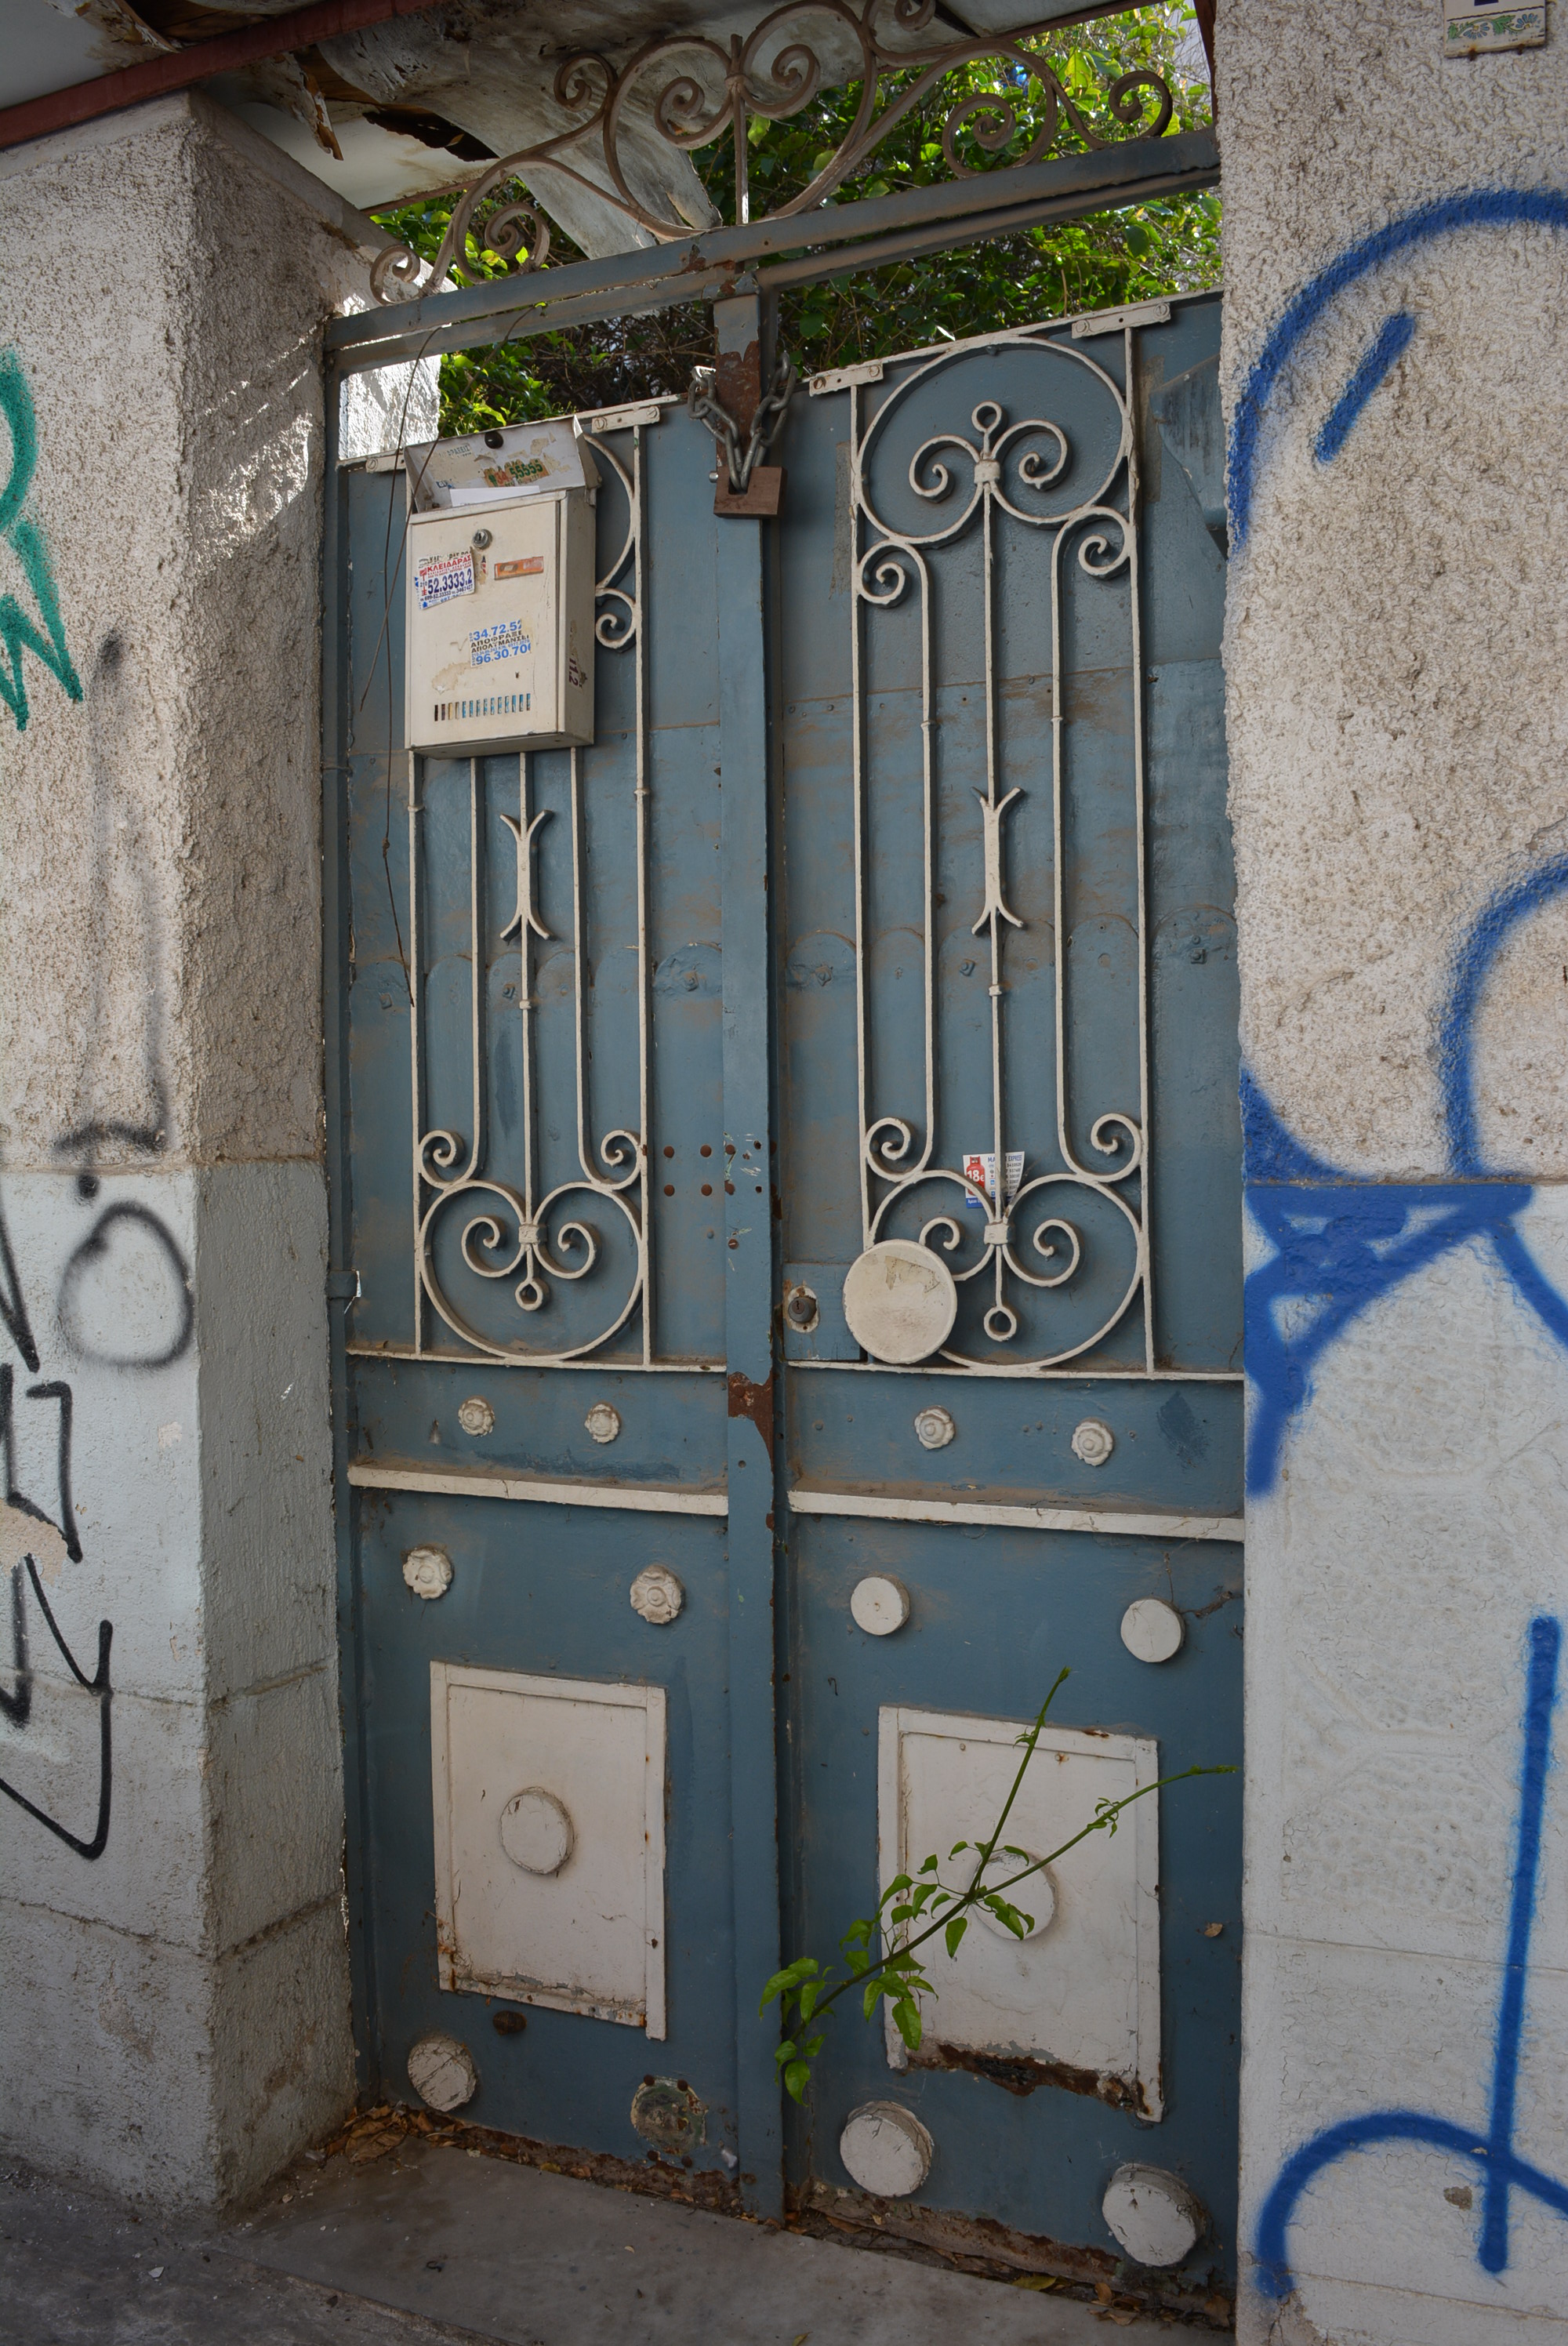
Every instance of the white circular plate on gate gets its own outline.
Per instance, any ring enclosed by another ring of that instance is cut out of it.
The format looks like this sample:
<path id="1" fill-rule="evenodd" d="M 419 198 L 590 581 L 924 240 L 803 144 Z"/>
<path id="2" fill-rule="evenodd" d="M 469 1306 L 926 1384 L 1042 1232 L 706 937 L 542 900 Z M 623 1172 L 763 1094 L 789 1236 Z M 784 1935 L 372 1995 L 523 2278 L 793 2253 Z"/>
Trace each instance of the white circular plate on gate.
<path id="1" fill-rule="evenodd" d="M 911 1604 L 905 1585 L 894 1576 L 873 1575 L 858 1581 L 850 1596 L 850 1611 L 855 1623 L 866 1634 L 879 1637 L 893 1634 L 908 1621 Z"/>
<path id="2" fill-rule="evenodd" d="M 478 2086 L 476 2067 L 465 2045 L 445 2034 L 434 2033 L 419 2039 L 411 2049 L 406 2067 L 411 2083 L 425 2105 L 445 2114 L 455 2110 L 471 2101 Z"/>
<path id="3" fill-rule="evenodd" d="M 840 2137 L 840 2155 L 847 2171 L 860 2188 L 880 2198 L 902 2198 L 919 2189 L 928 2176 L 934 2153 L 932 2137 L 915 2115 L 897 2104 L 880 2102 L 864 2105 L 850 2115 Z"/>
<path id="4" fill-rule="evenodd" d="M 545 1788 L 532 1786 L 515 1794 L 502 1811 L 499 1832 L 505 1854 L 520 1869 L 542 1877 L 559 1872 L 572 1853 L 575 1839 L 571 1817 L 560 1800 Z"/>
<path id="5" fill-rule="evenodd" d="M 912 1240 L 882 1240 L 863 1252 L 850 1268 L 843 1287 L 843 1311 L 851 1336 L 874 1359 L 896 1365 L 912 1365 L 931 1356 L 948 1340 L 957 1314 L 957 1290 L 949 1268 L 929 1249 Z"/>
<path id="6" fill-rule="evenodd" d="M 1206 2218 L 1201 2205 L 1176 2176 L 1155 2168 L 1131 2163 L 1116 2170 L 1103 2198 L 1102 2210 L 1108 2228 L 1132 2260 L 1149 2269 L 1167 2269 L 1183 2262 L 1205 2229 Z"/>
<path id="7" fill-rule="evenodd" d="M 1185 1624 L 1179 1612 L 1166 1601 L 1153 1596 L 1136 1600 L 1125 1609 L 1120 1627 L 1120 1637 L 1127 1651 L 1141 1661 L 1154 1665 L 1169 1660 L 1180 1650 L 1185 1639 Z"/>

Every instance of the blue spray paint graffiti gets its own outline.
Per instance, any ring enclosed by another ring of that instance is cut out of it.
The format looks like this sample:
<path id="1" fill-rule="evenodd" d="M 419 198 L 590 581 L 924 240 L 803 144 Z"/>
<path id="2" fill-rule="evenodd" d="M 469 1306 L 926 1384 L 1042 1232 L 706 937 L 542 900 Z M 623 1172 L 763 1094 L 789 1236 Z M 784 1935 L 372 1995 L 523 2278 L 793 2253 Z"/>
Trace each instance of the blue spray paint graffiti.
<path id="1" fill-rule="evenodd" d="M 1341 450 L 1354 424 L 1372 395 L 1407 348 L 1416 330 L 1416 319 L 1408 312 L 1396 312 L 1386 321 L 1370 348 L 1359 362 L 1319 432 L 1314 451 L 1320 463 L 1329 464 Z"/>
<path id="2" fill-rule="evenodd" d="M 1480 913 L 1454 956 L 1437 1047 L 1452 1180 L 1439 1184 L 1368 1183 L 1312 1156 L 1288 1132 L 1261 1092 L 1244 1077 L 1242 1104 L 1250 1208 L 1276 1250 L 1247 1280 L 1247 1362 L 1257 1393 L 1249 1440 L 1247 1490 L 1256 1494 L 1274 1486 L 1287 1427 L 1308 1392 L 1313 1364 L 1369 1304 L 1449 1250 L 1483 1238 L 1523 1303 L 1568 1348 L 1568 1303 L 1535 1262 L 1516 1224 L 1533 1194 L 1531 1183 L 1484 1165 L 1480 1140 L 1473 1064 L 1476 1017 L 1499 954 L 1523 920 L 1568 889 L 1568 856 L 1503 885 Z M 1287 2158 L 1264 2203 L 1255 2235 L 1259 2282 L 1265 2293 L 1282 2300 L 1292 2290 L 1288 2230 L 1312 2180 L 1352 2152 L 1402 2140 L 1476 2163 L 1483 2197 L 1476 2256 L 1489 2273 L 1508 2268 L 1510 2201 L 1517 2189 L 1568 2217 L 1568 2187 L 1516 2155 L 1513 2133 L 1547 1770 L 1563 1635 L 1561 1622 L 1543 1615 L 1530 1625 L 1518 1818 L 1502 1983 L 1494 2038 L 1489 2119 L 1484 2135 L 1428 2112 L 1402 2108 L 1368 2111 L 1322 2130 Z M 1390 261 L 1439 238 L 1473 229 L 1568 228 L 1568 194 L 1488 188 L 1424 204 L 1350 246 L 1289 301 L 1252 365 L 1237 403 L 1229 441 L 1227 490 L 1233 550 L 1246 545 L 1263 458 L 1265 417 L 1292 359 L 1339 296 Z M 1320 463 L 1334 461 L 1380 383 L 1410 344 L 1416 321 L 1402 309 L 1388 318 L 1332 407 L 1314 445 Z"/>
<path id="3" fill-rule="evenodd" d="M 1531 1184 L 1501 1177 L 1482 1162 L 1477 1123 L 1473 1064 L 1473 1025 L 1496 960 L 1522 921 L 1568 890 L 1568 857 L 1562 856 L 1502 888 L 1484 906 L 1454 955 L 1447 1000 L 1439 1025 L 1439 1060 L 1451 1170 L 1462 1178 L 1450 1184 L 1367 1183 L 1316 1158 L 1289 1134 L 1256 1083 L 1242 1074 L 1242 1117 L 1249 1209 L 1277 1250 L 1246 1282 L 1246 1360 L 1257 1395 L 1249 1423 L 1247 1480 L 1249 1495 L 1262 1495 L 1275 1486 L 1288 1423 L 1309 1393 L 1312 1365 L 1358 1315 L 1411 1274 L 1472 1238 L 1485 1237 L 1520 1298 L 1568 1349 L 1568 1302 L 1541 1270 L 1516 1225 L 1534 1193 Z M 1302 1322 L 1288 1334 L 1281 1323 L 1295 1305 Z"/>
<path id="4" fill-rule="evenodd" d="M 81 701 L 84 692 L 67 649 L 52 567 L 43 535 L 25 509 L 36 463 L 36 423 L 32 397 L 15 350 L 0 351 L 0 405 L 11 439 L 11 471 L 0 495 L 0 535 L 16 554 L 46 633 L 42 635 L 9 591 L 0 597 L 0 697 L 10 709 L 18 730 L 25 729 L 30 714 L 22 655 L 29 650 L 44 663 L 73 701 Z"/>
<path id="5" fill-rule="evenodd" d="M 1275 1245 L 1275 1255 L 1248 1276 L 1245 1291 L 1247 1370 L 1257 1390 L 1248 1426 L 1247 1484 L 1249 1496 L 1263 1495 L 1276 1484 L 1288 1422 L 1308 1395 L 1312 1366 L 1359 1314 L 1412 1274 L 1472 1238 L 1486 1237 L 1501 1251 L 1508 1238 L 1519 1242 L 1511 1218 L 1528 1204 L 1532 1191 L 1523 1184 L 1488 1183 L 1451 1185 L 1334 1184 L 1247 1188 L 1247 1208 Z M 1279 1321 L 1292 1304 L 1311 1314 L 1304 1325 L 1287 1335 Z"/>
<path id="6" fill-rule="evenodd" d="M 1552 189 L 1481 189 L 1424 204 L 1354 243 L 1292 298 L 1268 337 L 1243 385 L 1233 417 L 1228 453 L 1227 481 L 1232 548 L 1243 546 L 1248 530 L 1258 468 L 1263 420 L 1270 398 L 1298 346 L 1339 296 L 1382 264 L 1433 239 L 1469 229 L 1539 225 L 1553 229 L 1568 228 L 1568 196 Z"/>
<path id="7" fill-rule="evenodd" d="M 1351 2152 L 1390 2142 L 1413 2142 L 1472 2161 L 1478 2168 L 1483 2199 L 1477 2258 L 1488 2272 L 1502 2273 L 1508 2265 L 1510 2203 L 1513 2190 L 1521 2190 L 1568 2217 L 1568 2187 L 1517 2156 L 1512 2146 L 1527 1971 L 1541 1851 L 1541 1829 L 1562 1638 L 1561 1622 L 1540 1615 L 1530 1625 L 1520 1796 L 1503 1979 L 1494 2041 L 1490 2116 L 1485 2135 L 1431 2114 L 1408 2109 L 1372 2110 L 1326 2129 L 1296 2150 L 1282 2168 L 1260 2211 L 1256 2238 L 1258 2285 L 1267 2295 L 1283 2300 L 1294 2287 L 1288 2256 L 1288 2228 L 1303 2192 L 1317 2177 Z"/>
<path id="8" fill-rule="evenodd" d="M 1439 1028 L 1439 1064 L 1452 1170 L 1461 1176 L 1485 1177 L 1491 1169 L 1482 1161 L 1477 1126 L 1473 1064 L 1473 1026 L 1488 979 L 1502 948 L 1521 922 L 1568 890 L 1568 855 L 1553 859 L 1498 891 L 1482 909 L 1455 956 L 1449 996 Z"/>

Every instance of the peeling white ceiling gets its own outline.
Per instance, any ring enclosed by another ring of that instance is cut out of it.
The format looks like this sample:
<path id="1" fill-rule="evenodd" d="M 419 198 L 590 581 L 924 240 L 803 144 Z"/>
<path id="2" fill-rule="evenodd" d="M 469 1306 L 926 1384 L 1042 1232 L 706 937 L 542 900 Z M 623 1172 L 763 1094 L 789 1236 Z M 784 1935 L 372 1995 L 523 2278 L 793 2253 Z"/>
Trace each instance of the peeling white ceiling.
<path id="1" fill-rule="evenodd" d="M 618 68 L 656 35 L 701 34 L 727 51 L 731 32 L 745 36 L 769 12 L 765 3 L 720 10 L 692 0 L 449 0 L 423 15 L 402 17 L 208 84 L 211 94 L 361 210 L 472 180 L 492 157 L 511 153 L 584 120 L 598 91 L 574 108 L 558 103 L 553 90 L 562 63 L 575 53 L 596 51 Z M 290 9 L 296 0 L 0 0 L 6 37 L 0 48 L 0 105 L 12 105 Z M 646 208 L 702 226 L 714 219 L 688 157 L 665 140 L 651 119 L 654 96 L 687 60 L 680 56 L 630 99 L 618 150 L 629 186 Z M 1014 0 L 937 0 L 933 22 L 913 37 L 892 32 L 893 0 L 877 0 L 875 20 L 888 46 L 921 46 L 1022 28 L 1071 13 L 1075 0 L 1040 0 L 1025 15 Z M 591 255 L 653 240 L 610 201 L 545 166 L 530 173 L 530 185 L 552 217 Z M 806 41 L 817 53 L 828 85 L 860 78 L 860 47 L 839 13 L 802 1 L 774 42 Z M 575 168 L 608 191 L 604 158 L 587 145 L 573 151 Z M 722 67 L 697 63 L 704 83 L 716 92 L 722 87 Z"/>

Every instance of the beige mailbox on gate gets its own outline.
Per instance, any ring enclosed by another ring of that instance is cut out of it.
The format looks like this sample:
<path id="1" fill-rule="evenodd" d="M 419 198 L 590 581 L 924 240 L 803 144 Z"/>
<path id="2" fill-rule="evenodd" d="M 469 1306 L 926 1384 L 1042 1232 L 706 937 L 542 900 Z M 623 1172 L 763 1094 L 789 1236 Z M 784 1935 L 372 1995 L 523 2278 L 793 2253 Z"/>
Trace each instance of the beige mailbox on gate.
<path id="1" fill-rule="evenodd" d="M 596 470 L 568 426 L 555 425 L 512 430 L 409 453 L 410 471 L 431 503 L 410 516 L 405 556 L 408 602 L 406 741 L 423 753 L 460 755 L 589 744 L 594 736 Z"/>

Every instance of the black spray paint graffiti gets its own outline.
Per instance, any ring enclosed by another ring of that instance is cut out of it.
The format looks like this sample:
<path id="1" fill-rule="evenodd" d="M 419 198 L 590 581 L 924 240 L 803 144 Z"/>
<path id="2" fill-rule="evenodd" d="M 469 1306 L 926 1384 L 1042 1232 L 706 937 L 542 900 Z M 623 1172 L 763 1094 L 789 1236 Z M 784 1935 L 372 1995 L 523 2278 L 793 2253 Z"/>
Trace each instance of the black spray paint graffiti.
<path id="1" fill-rule="evenodd" d="M 77 1686 L 97 1698 L 98 1712 L 98 1788 L 96 1821 L 90 1837 L 78 1834 L 0 1775 L 0 1792 L 89 1862 L 101 1856 L 108 1840 L 112 1800 L 112 1688 L 109 1673 L 113 1625 L 99 1621 L 97 1670 L 88 1678 L 61 1631 L 43 1585 L 49 1565 L 83 1558 L 73 1496 L 74 1392 L 64 1379 L 42 1379 L 25 1387 L 24 1399 L 56 1411 L 55 1514 L 20 1488 L 17 1464 L 15 1369 L 0 1362 L 0 1465 L 5 1487 L 0 1525 L 10 1565 L 13 1687 L 0 1687 L 0 1718 L 25 1733 L 33 1719 L 35 1678 L 27 1626 L 28 1588 L 59 1656 Z M 139 1202 L 120 1198 L 105 1204 L 67 1260 L 56 1300 L 60 1331 L 74 1352 L 102 1365 L 146 1372 L 166 1367 L 186 1352 L 193 1335 L 194 1308 L 188 1268 L 178 1242 L 158 1216 Z M 0 1322 L 27 1370 L 36 1376 L 42 1362 L 3 1213 L 0 1209 Z M 115 1318 L 87 1289 L 95 1277 L 115 1283 L 117 1246 L 127 1239 L 140 1253 L 120 1254 L 117 1268 L 138 1277 L 144 1301 L 137 1337 L 116 1346 L 99 1332 Z M 164 1292 L 150 1328 L 144 1310 L 149 1262 Z M 98 1177 L 84 1171 L 76 1186 L 84 1204 L 97 1198 Z"/>
<path id="2" fill-rule="evenodd" d="M 60 1555 L 78 1562 L 83 1555 L 72 1499 L 73 1391 L 67 1382 L 49 1379 L 25 1388 L 27 1400 L 54 1404 L 57 1412 L 56 1460 L 56 1514 L 53 1516 L 18 1486 L 15 1449 L 14 1367 L 0 1363 L 0 1457 L 10 1531 L 29 1546 L 10 1566 L 13 1690 L 0 1689 L 0 1713 L 17 1729 L 26 1729 L 32 1717 L 34 1685 L 27 1631 L 24 1570 L 56 1649 L 77 1684 L 97 1696 L 99 1714 L 99 1782 L 95 1829 L 90 1838 L 80 1837 L 0 1776 L 0 1791 L 86 1860 L 97 1860 L 107 1843 L 112 1791 L 112 1688 L 109 1677 L 112 1624 L 100 1621 L 97 1670 L 89 1680 L 61 1632 L 44 1589 L 38 1564 Z M 20 1351 L 37 1367 L 38 1356 L 4 1223 L 0 1217 L 0 1260 L 4 1262 L 8 1290 L 4 1303 L 5 1323 Z"/>
<path id="3" fill-rule="evenodd" d="M 77 1684 L 97 1696 L 99 1714 L 99 1793 L 95 1831 L 90 1840 L 80 1838 L 30 1800 L 4 1778 L 0 1778 L 0 1791 L 86 1860 L 94 1861 L 102 1855 L 108 1837 L 112 1787 L 111 1687 L 109 1678 L 109 1658 L 113 1630 L 108 1621 L 99 1623 L 97 1667 L 93 1678 L 87 1679 L 60 1632 L 46 1596 L 35 1561 L 30 1555 L 24 1561 L 34 1593 L 56 1646 Z M 16 1678 L 16 1690 L 8 1696 L 0 1688 L 0 1710 L 17 1727 L 25 1728 L 31 1716 L 33 1675 L 30 1666 L 22 1586 L 23 1564 L 19 1562 L 12 1570 L 13 1668 Z"/>
<path id="4" fill-rule="evenodd" d="M 0 1321 L 29 1371 L 36 1374 L 41 1363 L 28 1317 L 3 1214 L 0 1212 Z"/>
<path id="5" fill-rule="evenodd" d="M 63 1542 L 66 1556 L 79 1562 L 83 1554 L 72 1502 L 71 1457 L 74 1404 L 71 1386 L 60 1381 L 47 1381 L 26 1388 L 27 1399 L 54 1400 L 58 1407 L 57 1464 L 58 1519 L 50 1516 L 20 1491 L 17 1485 L 14 1422 L 14 1370 L 9 1363 L 0 1365 L 0 1459 L 4 1464 L 7 1504 L 13 1510 L 56 1531 Z"/>
<path id="6" fill-rule="evenodd" d="M 120 1369 L 154 1370 L 168 1366 L 183 1354 L 190 1341 L 194 1321 L 194 1303 L 183 1253 L 165 1224 L 146 1206 L 121 1199 L 105 1207 L 68 1260 L 60 1285 L 57 1307 L 61 1329 L 72 1351 L 81 1359 Z M 137 1343 L 117 1351 L 92 1324 L 83 1292 L 95 1272 L 112 1267 L 117 1239 L 121 1234 L 145 1232 L 162 1285 L 158 1325 L 151 1332 L 144 1327 Z M 78 1181 L 78 1193 L 89 1198 L 97 1194 L 97 1177 L 84 1176 Z"/>

